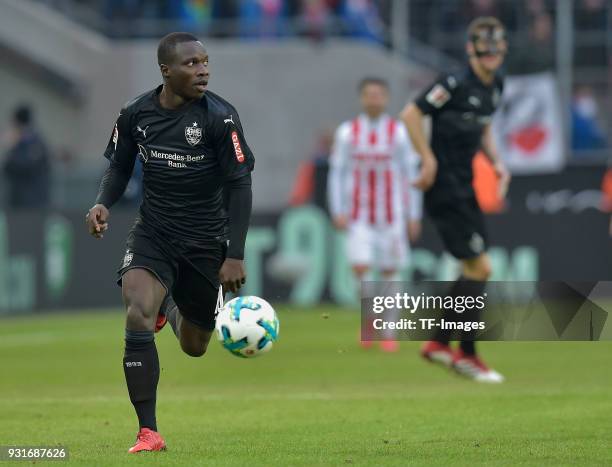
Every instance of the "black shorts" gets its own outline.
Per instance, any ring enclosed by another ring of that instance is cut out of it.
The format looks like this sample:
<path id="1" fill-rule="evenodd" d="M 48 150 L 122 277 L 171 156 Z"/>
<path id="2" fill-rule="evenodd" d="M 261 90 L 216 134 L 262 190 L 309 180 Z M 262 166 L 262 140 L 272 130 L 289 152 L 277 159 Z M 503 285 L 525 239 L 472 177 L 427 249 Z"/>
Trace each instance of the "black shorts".
<path id="1" fill-rule="evenodd" d="M 178 242 L 163 241 L 148 232 L 142 225 L 136 224 L 128 235 L 126 252 L 118 272 L 117 284 L 121 285 L 123 273 L 131 269 L 140 268 L 150 270 L 172 296 L 183 317 L 197 326 L 207 330 L 214 330 L 216 307 L 219 290 L 219 271 L 226 255 L 226 243 L 216 242 L 197 247 L 184 245 Z"/>
<path id="2" fill-rule="evenodd" d="M 456 199 L 451 201 L 437 202 L 430 200 L 425 203 L 427 213 L 433 222 L 443 241 L 445 247 L 456 259 L 467 259 L 477 257 L 488 249 L 488 237 L 485 225 L 484 216 L 475 197 L 470 198 Z"/>

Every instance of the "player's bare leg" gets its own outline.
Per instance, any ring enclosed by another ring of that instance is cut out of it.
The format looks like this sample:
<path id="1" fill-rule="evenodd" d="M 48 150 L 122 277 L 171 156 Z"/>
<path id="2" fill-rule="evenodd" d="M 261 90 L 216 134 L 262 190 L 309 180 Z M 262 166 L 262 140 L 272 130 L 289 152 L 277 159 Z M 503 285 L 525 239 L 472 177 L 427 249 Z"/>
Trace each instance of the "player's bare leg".
<path id="1" fill-rule="evenodd" d="M 213 332 L 208 330 L 203 329 L 181 317 L 179 311 L 177 320 L 178 330 L 178 335 L 181 348 L 187 355 L 194 357 L 200 357 L 204 355 L 206 351 Z"/>
<path id="2" fill-rule="evenodd" d="M 130 398 L 138 417 L 139 423 L 139 430 L 136 444 L 128 451 L 132 453 L 143 451 L 156 451 L 165 449 L 165 442 L 157 432 L 156 418 L 155 413 L 157 384 L 159 380 L 159 361 L 154 339 L 154 329 L 158 311 L 166 293 L 165 288 L 152 273 L 145 269 L 139 268 L 127 270 L 122 278 L 122 294 L 127 313 L 126 319 L 125 346 L 125 352 L 123 362 L 124 372 Z"/>
<path id="3" fill-rule="evenodd" d="M 204 355 L 207 349 L 213 331 L 203 329 L 187 320 L 182 316 L 178 307 L 172 301 L 172 306 L 167 309 L 165 313 L 174 333 L 179 341 L 182 351 L 188 355 L 194 357 L 200 357 Z"/>
<path id="4" fill-rule="evenodd" d="M 462 268 L 462 274 L 464 278 L 476 281 L 486 281 L 490 278 L 492 270 L 491 269 L 490 258 L 485 252 L 474 258 L 461 260 Z"/>
<path id="5" fill-rule="evenodd" d="M 399 342 L 395 338 L 395 330 L 385 330 L 383 333 L 384 340 L 380 341 L 381 350 L 385 352 L 397 352 L 399 349 Z M 399 281 L 400 279 L 399 275 L 395 269 L 385 269 L 381 271 L 381 275 L 384 281 Z M 399 316 L 399 309 L 394 309 L 389 312 L 388 320 L 396 320 Z"/>
<path id="6" fill-rule="evenodd" d="M 352 270 L 360 290 L 362 281 L 365 279 L 370 270 L 369 266 L 364 264 L 357 264 L 352 266 Z M 360 344 L 362 348 L 366 349 L 372 347 L 373 343 L 370 339 L 373 337 L 369 331 L 370 327 L 369 322 L 365 326 L 362 322 L 362 327 L 360 331 Z"/>

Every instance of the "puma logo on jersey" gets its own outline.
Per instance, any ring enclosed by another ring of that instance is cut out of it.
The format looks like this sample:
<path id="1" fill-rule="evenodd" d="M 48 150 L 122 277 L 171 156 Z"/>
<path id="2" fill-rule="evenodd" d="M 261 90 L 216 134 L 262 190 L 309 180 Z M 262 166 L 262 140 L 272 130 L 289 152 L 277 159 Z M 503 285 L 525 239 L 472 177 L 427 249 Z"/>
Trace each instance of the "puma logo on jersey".
<path id="1" fill-rule="evenodd" d="M 234 124 L 233 119 L 233 115 L 230 115 L 229 118 L 224 119 L 224 123 L 230 123 Z"/>
<path id="2" fill-rule="evenodd" d="M 142 133 L 144 138 L 146 139 L 146 132 L 149 126 L 149 125 L 143 129 L 139 126 L 137 126 L 137 131 L 141 132 Z"/>

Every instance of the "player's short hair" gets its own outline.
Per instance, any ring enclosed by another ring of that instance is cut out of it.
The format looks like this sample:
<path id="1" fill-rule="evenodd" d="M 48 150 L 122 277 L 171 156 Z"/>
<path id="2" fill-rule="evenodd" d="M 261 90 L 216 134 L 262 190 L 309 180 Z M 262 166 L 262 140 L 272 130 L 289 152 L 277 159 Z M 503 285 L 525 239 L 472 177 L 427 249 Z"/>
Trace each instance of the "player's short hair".
<path id="1" fill-rule="evenodd" d="M 378 85 L 386 89 L 387 90 L 389 90 L 389 86 L 388 82 L 384 79 L 379 77 L 366 77 L 362 79 L 361 79 L 358 85 L 358 92 L 361 93 L 366 86 L 372 84 Z"/>
<path id="2" fill-rule="evenodd" d="M 187 42 L 199 41 L 199 39 L 193 34 L 185 32 L 175 32 L 168 34 L 161 39 L 158 46 L 157 53 L 158 64 L 168 64 L 172 62 L 177 44 Z"/>
<path id="3" fill-rule="evenodd" d="M 505 28 L 499 19 L 491 16 L 481 16 L 483 17 L 478 17 L 472 20 L 468 26 L 467 33 L 468 39 L 471 40 L 478 35 L 479 32 L 484 29 L 499 30 L 505 34 Z"/>

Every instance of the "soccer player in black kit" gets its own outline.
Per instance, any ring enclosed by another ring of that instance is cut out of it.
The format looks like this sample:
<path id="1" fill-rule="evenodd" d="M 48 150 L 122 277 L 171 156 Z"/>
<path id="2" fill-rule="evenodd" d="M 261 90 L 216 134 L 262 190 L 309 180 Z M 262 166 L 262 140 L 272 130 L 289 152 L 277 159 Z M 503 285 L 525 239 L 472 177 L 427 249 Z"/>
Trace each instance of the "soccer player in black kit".
<path id="1" fill-rule="evenodd" d="M 477 202 L 472 184 L 472 159 L 480 148 L 491 161 L 500 179 L 501 190 L 504 195 L 509 182 L 509 175 L 495 148 L 491 132 L 491 120 L 502 93 L 503 83 L 498 71 L 503 62 L 507 49 L 504 27 L 495 17 L 479 17 L 469 25 L 466 47 L 469 63 L 463 72 L 444 75 L 402 111 L 402 119 L 406 125 L 414 146 L 422 160 L 421 174 L 415 184 L 425 191 L 425 207 L 443 241 L 446 249 L 461 262 L 462 272 L 449 293 L 454 296 L 481 296 L 492 272 L 487 252 L 488 241 L 483 215 Z M 504 381 L 502 375 L 486 366 L 475 350 L 474 333 L 462 333 L 459 348 L 453 353 L 450 347 L 451 331 L 442 329 L 422 347 L 421 354 L 427 360 L 441 364 L 477 381 L 495 383 Z M 432 119 L 431 145 L 427 142 L 423 128 L 423 115 L 430 115 Z M 448 321 L 462 319 L 450 309 L 444 318 Z M 476 322 L 479 316 L 472 312 L 465 313 L 463 319 Z"/>
<path id="2" fill-rule="evenodd" d="M 251 178 L 255 158 L 246 143 L 236 108 L 221 97 L 207 90 L 209 77 L 207 53 L 202 43 L 193 35 L 186 33 L 171 33 L 160 41 L 157 53 L 163 84 L 126 104 L 119 115 L 104 155 L 110 163 L 102 179 L 96 203 L 86 216 L 89 233 L 100 239 L 108 227 L 109 209 L 122 196 L 138 156 L 143 164 L 143 199 L 136 221 L 128 236 L 126 252 L 118 275 L 127 312 L 123 366 L 130 399 L 135 409 L 140 425 L 136 443 L 128 452 L 165 450 L 165 442 L 157 431 L 155 410 L 159 362 L 153 334 L 169 321 L 184 353 L 198 358 L 204 354 L 214 329 L 217 304 L 222 297 L 222 290 L 236 292 L 245 281 L 243 256 L 252 203 Z"/>

